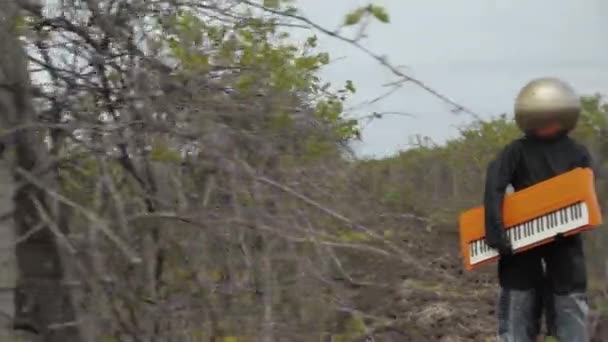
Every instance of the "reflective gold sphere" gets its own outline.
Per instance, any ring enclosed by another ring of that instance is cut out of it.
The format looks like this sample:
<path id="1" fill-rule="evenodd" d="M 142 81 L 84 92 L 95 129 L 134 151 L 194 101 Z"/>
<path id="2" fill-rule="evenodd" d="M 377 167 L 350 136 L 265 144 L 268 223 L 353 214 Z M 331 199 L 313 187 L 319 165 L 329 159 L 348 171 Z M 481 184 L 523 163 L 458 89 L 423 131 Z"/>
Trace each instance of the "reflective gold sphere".
<path id="1" fill-rule="evenodd" d="M 521 89 L 516 99 L 514 109 L 516 122 L 518 126 L 522 131 L 527 132 L 540 128 L 549 123 L 555 121 L 559 122 L 565 131 L 570 131 L 575 128 L 581 111 L 581 106 L 579 97 L 570 85 L 557 78 L 547 77 L 532 80 Z"/>

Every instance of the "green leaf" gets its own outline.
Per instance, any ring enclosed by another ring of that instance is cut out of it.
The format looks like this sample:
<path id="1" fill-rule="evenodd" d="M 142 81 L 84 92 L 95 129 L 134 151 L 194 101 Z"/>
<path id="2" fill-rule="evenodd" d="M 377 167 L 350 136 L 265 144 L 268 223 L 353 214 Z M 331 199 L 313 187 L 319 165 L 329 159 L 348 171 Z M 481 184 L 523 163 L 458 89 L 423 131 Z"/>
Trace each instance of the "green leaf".
<path id="1" fill-rule="evenodd" d="M 365 14 L 367 9 L 363 8 L 358 8 L 360 9 L 355 10 L 348 14 L 346 16 L 344 24 L 345 26 L 349 26 L 354 25 L 360 22 L 360 21 Z"/>
<path id="2" fill-rule="evenodd" d="M 371 240 L 370 236 L 367 234 L 363 232 L 349 231 L 343 231 L 338 234 L 338 238 L 340 241 L 347 242 L 363 242 Z"/>
<path id="3" fill-rule="evenodd" d="M 159 143 L 154 143 L 151 151 L 150 156 L 151 160 L 161 162 L 171 162 L 176 163 L 182 161 L 178 153 L 169 149 L 168 147 Z"/>
<path id="4" fill-rule="evenodd" d="M 349 91 L 354 94 L 355 92 L 356 94 L 356 89 L 351 79 L 346 81 L 345 89 Z"/>
<path id="5" fill-rule="evenodd" d="M 28 25 L 27 19 L 23 16 L 17 16 L 14 20 L 15 29 L 18 34 L 22 34 L 26 29 Z"/>
<path id="6" fill-rule="evenodd" d="M 386 23 L 388 23 L 390 19 L 389 16 L 384 7 L 380 6 L 370 5 L 369 7 L 369 11 L 375 18 L 381 22 Z"/>
<path id="7" fill-rule="evenodd" d="M 263 6 L 267 8 L 271 8 L 274 9 L 279 8 L 280 2 L 280 0 L 264 0 L 263 2 Z"/>
<path id="8" fill-rule="evenodd" d="M 318 39 L 316 35 L 312 35 L 314 36 L 309 37 L 306 42 L 306 45 L 313 48 L 317 47 L 317 45 Z"/>
<path id="9" fill-rule="evenodd" d="M 255 76 L 251 74 L 243 74 L 238 80 L 236 86 L 238 91 L 244 92 L 250 90 L 252 86 L 256 80 Z"/>
<path id="10" fill-rule="evenodd" d="M 321 64 L 325 65 L 329 64 L 330 60 L 330 57 L 328 53 L 321 53 L 317 55 L 318 59 Z"/>

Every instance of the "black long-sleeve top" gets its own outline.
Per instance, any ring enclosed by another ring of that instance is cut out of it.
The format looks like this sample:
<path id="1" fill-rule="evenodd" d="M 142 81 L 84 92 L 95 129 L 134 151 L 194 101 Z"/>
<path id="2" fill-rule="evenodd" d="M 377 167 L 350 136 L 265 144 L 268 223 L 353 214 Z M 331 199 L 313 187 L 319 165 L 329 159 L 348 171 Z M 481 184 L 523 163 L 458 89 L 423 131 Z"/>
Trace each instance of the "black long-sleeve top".
<path id="1" fill-rule="evenodd" d="M 506 146 L 488 166 L 484 196 L 486 241 L 491 247 L 497 247 L 506 239 L 504 230 L 502 210 L 504 197 L 507 186 L 511 184 L 516 192 L 518 191 L 578 167 L 591 167 L 591 158 L 587 149 L 568 136 L 564 134 L 552 139 L 543 139 L 527 136 L 515 140 Z"/>

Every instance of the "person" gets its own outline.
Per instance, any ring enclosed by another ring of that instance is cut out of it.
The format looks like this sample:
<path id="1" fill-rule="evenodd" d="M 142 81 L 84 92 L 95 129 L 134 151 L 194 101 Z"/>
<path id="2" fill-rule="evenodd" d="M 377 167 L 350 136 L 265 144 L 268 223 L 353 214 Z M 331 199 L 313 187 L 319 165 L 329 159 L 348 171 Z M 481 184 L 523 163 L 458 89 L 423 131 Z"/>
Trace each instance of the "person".
<path id="1" fill-rule="evenodd" d="M 498 326 L 498 342 L 522 342 L 535 341 L 540 332 L 542 312 L 546 313 L 547 324 L 559 342 L 588 342 L 587 324 L 588 308 L 586 295 L 587 281 L 582 235 L 578 234 L 566 237 L 558 235 L 553 242 L 519 253 L 514 254 L 503 225 L 502 208 L 506 188 L 510 185 L 518 191 L 578 167 L 591 168 L 591 158 L 587 149 L 568 135 L 576 126 L 581 110 L 580 99 L 570 85 L 558 78 L 539 78 L 531 81 L 520 90 L 515 102 L 515 120 L 523 135 L 505 146 L 488 166 L 484 195 L 486 243 L 499 252 L 498 270 L 499 294 L 497 304 Z"/>

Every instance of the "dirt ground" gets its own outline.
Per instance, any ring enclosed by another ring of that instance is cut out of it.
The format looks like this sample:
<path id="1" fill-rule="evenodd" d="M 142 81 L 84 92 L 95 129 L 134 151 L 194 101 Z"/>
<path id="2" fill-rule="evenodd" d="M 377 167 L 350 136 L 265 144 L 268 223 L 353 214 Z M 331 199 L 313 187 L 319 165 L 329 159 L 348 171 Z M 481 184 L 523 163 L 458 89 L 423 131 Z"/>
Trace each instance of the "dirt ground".
<path id="1" fill-rule="evenodd" d="M 464 270 L 458 244 L 458 234 L 456 229 L 444 228 L 431 231 L 421 231 L 404 238 L 409 255 L 419 262 L 419 270 L 414 270 L 407 267 L 398 270 L 378 265 L 375 276 L 399 285 L 375 288 L 371 287 L 360 291 L 356 302 L 368 313 L 393 319 L 384 328 L 378 329 L 374 337 L 376 342 L 385 341 L 440 341 L 445 342 L 468 341 L 495 341 L 496 316 L 495 311 L 495 302 L 497 294 L 496 267 L 495 263 L 470 272 Z M 597 312 L 591 311 L 594 342 L 608 342 L 608 331 L 605 324 L 606 318 L 599 316 Z M 590 290 L 591 301 L 599 293 Z"/>

